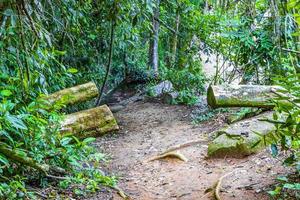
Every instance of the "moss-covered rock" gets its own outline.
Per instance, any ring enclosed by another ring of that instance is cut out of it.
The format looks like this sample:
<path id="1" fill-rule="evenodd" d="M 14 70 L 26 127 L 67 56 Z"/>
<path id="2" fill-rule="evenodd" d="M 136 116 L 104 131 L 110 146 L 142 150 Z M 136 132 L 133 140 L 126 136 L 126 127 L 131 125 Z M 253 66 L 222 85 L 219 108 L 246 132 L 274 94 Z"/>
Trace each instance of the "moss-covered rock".
<path id="1" fill-rule="evenodd" d="M 153 86 L 148 89 L 148 93 L 149 95 L 154 97 L 158 97 L 164 94 L 164 93 L 168 93 L 172 92 L 174 88 L 173 89 L 173 84 L 169 81 L 164 81 L 160 83 L 154 86 Z"/>
<path id="2" fill-rule="evenodd" d="M 260 150 L 265 147 L 262 136 L 260 135 L 266 136 L 275 129 L 274 125 L 268 122 L 264 121 L 260 121 L 259 119 L 264 118 L 272 118 L 272 112 L 268 112 L 250 119 L 244 120 L 234 124 L 232 124 L 220 130 L 215 133 L 217 137 L 209 144 L 208 149 L 208 157 L 222 157 L 226 156 L 235 157 L 243 157 L 251 154 L 256 153 Z"/>

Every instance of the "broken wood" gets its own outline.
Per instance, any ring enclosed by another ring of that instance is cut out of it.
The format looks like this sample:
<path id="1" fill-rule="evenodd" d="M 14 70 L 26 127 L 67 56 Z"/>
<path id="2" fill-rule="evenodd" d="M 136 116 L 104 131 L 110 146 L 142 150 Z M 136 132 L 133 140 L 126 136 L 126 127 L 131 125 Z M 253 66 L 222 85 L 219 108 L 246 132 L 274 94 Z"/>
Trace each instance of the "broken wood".
<path id="1" fill-rule="evenodd" d="M 267 108 L 269 109 L 275 107 L 272 99 L 277 96 L 273 93 L 283 88 L 277 86 L 273 86 L 251 85 L 220 85 L 218 86 L 209 86 L 207 94 L 207 100 L 209 105 L 214 108 L 223 107 L 254 107 Z"/>
<path id="2" fill-rule="evenodd" d="M 98 107 L 66 115 L 65 118 L 61 124 L 61 133 L 65 134 L 69 133 L 79 138 L 94 137 L 100 136 L 106 133 L 119 130 L 119 127 L 116 120 L 113 115 L 111 111 L 107 105 L 103 105 Z"/>
<path id="3" fill-rule="evenodd" d="M 84 84 L 61 90 L 51 94 L 45 97 L 43 97 L 43 99 L 48 101 L 52 105 L 56 103 L 60 102 L 65 105 L 71 105 L 89 100 L 98 96 L 98 89 L 95 83 L 91 82 L 89 82 Z"/>

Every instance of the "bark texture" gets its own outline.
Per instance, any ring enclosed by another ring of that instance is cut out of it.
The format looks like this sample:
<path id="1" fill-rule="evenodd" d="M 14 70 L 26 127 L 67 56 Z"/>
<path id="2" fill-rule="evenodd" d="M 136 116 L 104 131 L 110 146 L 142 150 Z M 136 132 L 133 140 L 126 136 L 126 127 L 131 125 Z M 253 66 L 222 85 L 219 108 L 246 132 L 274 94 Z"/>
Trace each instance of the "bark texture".
<path id="1" fill-rule="evenodd" d="M 60 102 L 64 103 L 66 105 L 71 105 L 76 103 L 83 102 L 89 100 L 98 96 L 98 89 L 94 82 L 88 82 L 88 83 L 80 85 L 65 89 L 59 91 L 49 95 L 45 97 L 45 100 L 47 100 L 52 104 L 56 104 L 54 103 Z"/>
<path id="2" fill-rule="evenodd" d="M 95 108 L 78 112 L 72 114 L 66 115 L 61 125 L 62 126 L 61 131 L 64 135 L 70 133 L 75 136 L 79 138 L 93 137 L 97 137 L 109 132 L 116 131 L 120 129 L 115 118 L 107 105 L 103 105 Z"/>
<path id="3" fill-rule="evenodd" d="M 156 74 L 157 76 L 158 74 L 159 57 L 158 53 L 159 43 L 159 25 L 160 27 L 159 20 L 156 19 L 159 19 L 160 12 L 159 8 L 160 4 L 160 0 L 156 0 L 155 5 L 154 13 L 152 21 L 152 33 L 150 41 L 149 50 L 149 63 L 152 68 Z"/>
<path id="4" fill-rule="evenodd" d="M 211 86 L 208 88 L 207 99 L 209 105 L 214 108 L 221 107 L 253 107 L 270 108 L 275 107 L 271 100 L 275 97 L 274 91 L 277 91 L 281 89 L 279 86 L 273 86 L 251 85 L 220 85 L 218 86 Z"/>

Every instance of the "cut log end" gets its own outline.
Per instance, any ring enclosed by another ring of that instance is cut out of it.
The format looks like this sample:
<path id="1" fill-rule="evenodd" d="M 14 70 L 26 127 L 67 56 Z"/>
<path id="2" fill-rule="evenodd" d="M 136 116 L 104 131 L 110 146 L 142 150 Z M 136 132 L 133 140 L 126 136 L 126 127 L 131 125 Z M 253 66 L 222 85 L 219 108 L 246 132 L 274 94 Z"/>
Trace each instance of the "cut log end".
<path id="1" fill-rule="evenodd" d="M 209 86 L 207 94 L 207 101 L 209 105 L 213 108 L 224 107 L 257 107 L 270 109 L 274 107 L 273 101 L 271 101 L 274 96 L 273 90 L 279 90 L 279 86 L 272 86 L 250 85 L 222 85 L 218 86 Z"/>
<path id="2" fill-rule="evenodd" d="M 212 86 L 209 86 L 207 93 L 207 101 L 208 105 L 209 105 L 213 108 L 218 108 L 215 97 L 214 92 Z"/>
<path id="3" fill-rule="evenodd" d="M 105 105 L 94 108 L 67 115 L 62 123 L 62 127 L 61 130 L 62 134 L 70 133 L 80 138 L 92 137 L 97 137 L 109 132 L 111 132 L 119 130 L 119 127 L 115 118 L 107 105 Z"/>

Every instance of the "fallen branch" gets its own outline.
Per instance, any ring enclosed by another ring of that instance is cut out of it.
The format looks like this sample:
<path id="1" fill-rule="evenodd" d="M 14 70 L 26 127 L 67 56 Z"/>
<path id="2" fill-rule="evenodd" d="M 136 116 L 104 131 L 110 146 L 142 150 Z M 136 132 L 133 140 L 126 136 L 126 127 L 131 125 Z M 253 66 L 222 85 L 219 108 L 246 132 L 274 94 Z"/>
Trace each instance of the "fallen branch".
<path id="1" fill-rule="evenodd" d="M 7 146 L 6 144 L 2 143 L 0 145 L 0 153 L 6 156 L 6 157 L 14 162 L 16 162 L 33 168 L 47 175 L 49 174 L 47 173 L 53 172 L 62 174 L 66 174 L 66 171 L 63 169 L 59 167 L 55 167 L 45 164 L 40 164 L 36 162 L 36 161 L 29 157 L 22 155 L 16 151 Z"/>
<path id="2" fill-rule="evenodd" d="M 184 155 L 178 152 L 170 152 L 162 154 L 161 154 L 157 156 L 155 156 L 146 161 L 149 162 L 156 160 L 163 159 L 169 157 L 177 158 L 178 159 L 184 162 L 187 162 L 188 160 Z"/>
<path id="3" fill-rule="evenodd" d="M 282 48 L 282 50 L 286 51 L 291 53 L 300 54 L 300 51 L 290 49 Z"/>
<path id="4" fill-rule="evenodd" d="M 70 178 L 69 177 L 65 177 L 50 175 L 46 175 L 47 179 L 48 178 L 59 180 L 69 180 Z"/>

